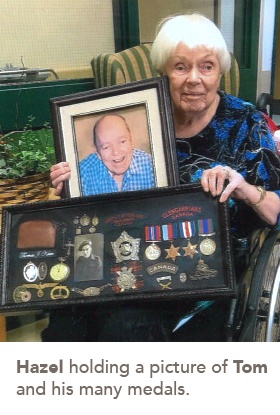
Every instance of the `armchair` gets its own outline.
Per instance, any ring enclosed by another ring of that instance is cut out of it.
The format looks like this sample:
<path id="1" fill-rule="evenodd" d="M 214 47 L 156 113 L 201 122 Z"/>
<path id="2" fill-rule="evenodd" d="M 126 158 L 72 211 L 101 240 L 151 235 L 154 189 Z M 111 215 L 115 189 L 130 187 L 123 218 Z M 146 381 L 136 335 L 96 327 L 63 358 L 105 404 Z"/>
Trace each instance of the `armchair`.
<path id="1" fill-rule="evenodd" d="M 280 116 L 280 99 L 275 99 L 271 94 L 267 93 L 261 93 L 257 100 L 256 107 L 265 114 L 269 115 L 270 118 L 273 118 L 273 116 L 278 115 Z M 280 128 L 280 125 L 278 125 L 278 128 Z"/>
<path id="2" fill-rule="evenodd" d="M 150 55 L 152 44 L 147 43 L 135 46 L 117 53 L 103 53 L 92 59 L 91 64 L 94 76 L 95 83 L 95 87 L 98 88 L 140 80 L 158 76 L 156 71 L 151 62 Z M 221 89 L 233 95 L 238 96 L 239 90 L 239 66 L 233 54 L 231 54 L 232 62 L 231 69 L 229 73 L 223 75 L 221 81 Z"/>

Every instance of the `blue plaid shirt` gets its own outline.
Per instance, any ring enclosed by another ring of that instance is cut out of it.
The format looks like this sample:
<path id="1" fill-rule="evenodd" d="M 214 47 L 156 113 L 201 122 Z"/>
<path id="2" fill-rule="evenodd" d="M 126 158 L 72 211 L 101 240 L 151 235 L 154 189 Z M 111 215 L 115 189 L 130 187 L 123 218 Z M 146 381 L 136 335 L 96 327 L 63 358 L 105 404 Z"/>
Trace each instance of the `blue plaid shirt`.
<path id="1" fill-rule="evenodd" d="M 118 192 L 118 186 L 106 167 L 96 154 L 91 154 L 79 163 L 79 167 L 82 187 L 82 192 L 83 196 L 106 193 Z M 126 191 L 141 190 L 151 188 L 155 186 L 153 169 L 151 157 L 150 155 L 143 151 L 138 149 L 134 149 L 130 166 L 123 176 L 122 186 L 121 191 Z"/>

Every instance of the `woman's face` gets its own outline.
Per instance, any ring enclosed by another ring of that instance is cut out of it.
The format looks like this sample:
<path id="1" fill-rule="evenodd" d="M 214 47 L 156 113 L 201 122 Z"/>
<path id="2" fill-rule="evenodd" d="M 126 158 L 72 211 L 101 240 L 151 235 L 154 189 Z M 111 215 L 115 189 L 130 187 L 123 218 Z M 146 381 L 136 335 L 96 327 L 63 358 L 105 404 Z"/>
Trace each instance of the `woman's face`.
<path id="1" fill-rule="evenodd" d="M 175 110 L 180 111 L 198 113 L 207 110 L 217 100 L 217 90 L 220 84 L 221 72 L 219 61 L 215 53 L 206 49 L 205 47 L 199 47 L 191 49 L 180 43 L 174 51 L 166 63 L 165 72 L 169 79 L 171 95 Z"/>

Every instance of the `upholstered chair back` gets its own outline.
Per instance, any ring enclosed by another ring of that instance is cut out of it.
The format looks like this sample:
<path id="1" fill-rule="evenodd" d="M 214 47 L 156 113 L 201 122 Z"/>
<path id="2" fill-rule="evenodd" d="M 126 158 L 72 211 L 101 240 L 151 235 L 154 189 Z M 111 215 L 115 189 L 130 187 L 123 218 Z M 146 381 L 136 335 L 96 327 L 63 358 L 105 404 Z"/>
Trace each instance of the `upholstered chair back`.
<path id="1" fill-rule="evenodd" d="M 103 53 L 92 59 L 91 63 L 95 82 L 95 87 L 100 88 L 112 85 L 121 84 L 150 78 L 158 76 L 156 71 L 152 64 L 150 57 L 150 52 L 152 45 L 147 43 L 138 45 L 117 53 Z M 238 96 L 239 90 L 239 69 L 238 64 L 233 54 L 231 54 L 232 62 L 231 69 L 229 73 L 223 75 L 221 81 L 221 89 L 235 96 Z"/>

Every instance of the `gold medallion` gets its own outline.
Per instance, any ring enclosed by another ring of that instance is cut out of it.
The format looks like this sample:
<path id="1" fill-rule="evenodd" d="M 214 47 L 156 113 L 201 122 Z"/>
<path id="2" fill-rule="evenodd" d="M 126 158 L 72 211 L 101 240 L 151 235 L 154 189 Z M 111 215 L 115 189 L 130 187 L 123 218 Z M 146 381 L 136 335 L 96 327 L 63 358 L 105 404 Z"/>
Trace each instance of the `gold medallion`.
<path id="1" fill-rule="evenodd" d="M 85 214 L 80 218 L 80 223 L 82 226 L 86 226 L 90 225 L 90 223 L 91 221 L 89 216 Z"/>
<path id="2" fill-rule="evenodd" d="M 95 214 L 91 221 L 92 225 L 95 227 L 99 224 L 99 220 L 97 216 Z"/>

